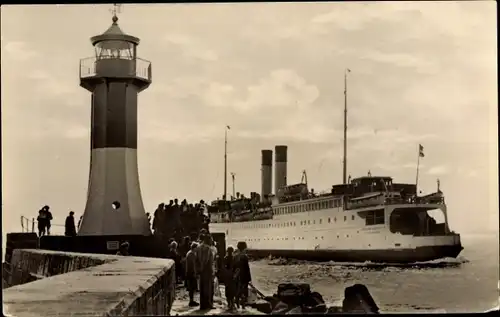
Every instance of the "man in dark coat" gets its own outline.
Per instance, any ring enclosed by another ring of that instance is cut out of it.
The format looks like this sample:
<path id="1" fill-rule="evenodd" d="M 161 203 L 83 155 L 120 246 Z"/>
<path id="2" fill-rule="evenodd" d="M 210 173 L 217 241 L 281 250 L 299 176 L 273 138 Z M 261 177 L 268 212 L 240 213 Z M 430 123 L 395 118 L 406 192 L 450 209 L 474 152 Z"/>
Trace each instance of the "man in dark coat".
<path id="1" fill-rule="evenodd" d="M 66 219 L 65 224 L 65 236 L 67 236 L 71 237 L 76 236 L 76 231 L 75 224 L 74 213 L 75 212 L 71 211 L 70 212 Z"/>
<path id="2" fill-rule="evenodd" d="M 248 297 L 248 287 L 251 280 L 251 273 L 249 265 L 249 260 L 246 251 L 247 247 L 246 242 L 242 241 L 237 244 L 238 253 L 235 257 L 234 262 L 235 273 L 234 275 L 237 282 L 237 289 L 236 293 L 235 302 L 237 306 L 241 305 L 244 310 Z"/>
<path id="3" fill-rule="evenodd" d="M 192 307 L 199 306 L 199 303 L 194 301 L 194 294 L 197 289 L 197 283 L 196 260 L 196 249 L 199 245 L 193 241 L 190 246 L 190 250 L 187 252 L 185 266 L 186 289 L 188 290 L 189 294 L 189 306 Z"/>
<path id="4" fill-rule="evenodd" d="M 227 249 L 226 254 L 223 261 L 222 274 L 222 279 L 224 283 L 225 289 L 225 294 L 227 301 L 229 310 L 234 310 L 234 301 L 236 290 L 236 282 L 233 276 L 234 270 L 234 259 L 233 254 L 234 248 L 230 245 Z"/>
<path id="5" fill-rule="evenodd" d="M 200 278 L 200 309 L 213 309 L 213 304 L 211 301 L 213 289 L 213 262 L 214 260 L 210 245 L 211 241 L 209 235 L 203 235 L 202 238 L 203 243 L 196 248 L 197 265 Z"/>

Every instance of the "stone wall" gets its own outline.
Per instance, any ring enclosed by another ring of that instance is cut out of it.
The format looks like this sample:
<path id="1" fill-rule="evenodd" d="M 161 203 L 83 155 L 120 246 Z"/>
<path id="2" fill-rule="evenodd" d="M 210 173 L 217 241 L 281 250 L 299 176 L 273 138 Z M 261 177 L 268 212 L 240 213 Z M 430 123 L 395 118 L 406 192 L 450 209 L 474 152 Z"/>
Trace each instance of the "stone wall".
<path id="1" fill-rule="evenodd" d="M 173 261 L 164 259 L 75 253 L 40 250 L 26 250 L 18 249 L 13 252 L 9 282 L 13 286 L 3 290 L 4 313 L 19 317 L 24 316 L 87 315 L 105 315 L 112 316 L 135 315 L 169 315 L 175 296 L 175 266 Z"/>

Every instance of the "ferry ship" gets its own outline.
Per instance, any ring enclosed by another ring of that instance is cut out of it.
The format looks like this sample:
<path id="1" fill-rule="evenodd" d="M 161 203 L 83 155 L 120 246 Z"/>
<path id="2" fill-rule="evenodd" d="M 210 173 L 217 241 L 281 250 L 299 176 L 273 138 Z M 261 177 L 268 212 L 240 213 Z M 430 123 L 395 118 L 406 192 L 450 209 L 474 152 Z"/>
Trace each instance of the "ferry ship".
<path id="1" fill-rule="evenodd" d="M 449 230 L 447 210 L 442 191 L 438 189 L 435 193 L 421 197 L 417 196 L 415 185 L 394 183 L 391 177 L 365 176 L 353 179 L 348 184 L 334 185 L 329 193 L 316 194 L 308 189 L 307 182 L 284 187 L 280 196 L 272 196 L 270 205 L 258 203 L 260 196 L 254 193 L 251 198 L 241 198 L 228 202 L 230 207 L 223 210 L 219 201 L 214 204 L 215 209 L 210 214 L 210 231 L 226 234 L 226 244 L 236 245 L 238 241 L 246 241 L 250 255 L 258 257 L 271 256 L 321 261 L 407 263 L 428 261 L 446 257 L 457 257 L 463 248 L 460 239 L 460 235 Z M 444 222 L 439 223 L 427 212 L 438 209 L 444 216 Z"/>
<path id="2" fill-rule="evenodd" d="M 405 263 L 422 262 L 448 257 L 456 258 L 462 250 L 460 235 L 450 230 L 444 196 L 438 185 L 437 192 L 424 196 L 418 196 L 416 184 L 395 183 L 390 176 L 367 176 L 346 180 L 347 168 L 347 70 L 345 76 L 343 183 L 332 187 L 327 193 L 317 194 L 308 188 L 307 177 L 304 171 L 301 183 L 287 186 L 287 146 L 279 145 L 275 147 L 274 194 L 271 195 L 273 150 L 262 150 L 261 196 L 252 192 L 250 198 L 240 197 L 226 201 L 227 177 L 227 150 L 225 156 L 224 198 L 213 202 L 209 213 L 211 233 L 225 233 L 226 243 L 235 246 L 238 241 L 246 241 L 250 255 L 261 257 L 270 256 L 314 260 L 327 260 L 331 261 Z M 444 221 L 440 222 L 432 216 L 435 210 L 443 215 Z M 419 144 L 418 163 L 423 156 L 423 147 Z M 225 143 L 227 148 L 227 129 Z M 418 179 L 418 166 L 417 162 L 417 183 Z"/>

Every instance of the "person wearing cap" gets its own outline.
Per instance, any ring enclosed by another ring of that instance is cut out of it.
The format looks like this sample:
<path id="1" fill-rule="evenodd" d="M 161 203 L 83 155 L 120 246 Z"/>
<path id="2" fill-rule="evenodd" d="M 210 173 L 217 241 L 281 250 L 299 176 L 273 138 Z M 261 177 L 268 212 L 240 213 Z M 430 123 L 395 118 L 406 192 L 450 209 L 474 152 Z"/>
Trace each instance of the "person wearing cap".
<path id="1" fill-rule="evenodd" d="M 116 255 L 124 256 L 128 256 L 129 254 L 129 246 L 130 246 L 128 242 L 124 242 L 120 245 L 119 250 Z"/>
<path id="2" fill-rule="evenodd" d="M 70 211 L 65 221 L 65 236 L 71 237 L 76 236 L 76 230 L 75 225 L 74 212 L 72 211 Z"/>

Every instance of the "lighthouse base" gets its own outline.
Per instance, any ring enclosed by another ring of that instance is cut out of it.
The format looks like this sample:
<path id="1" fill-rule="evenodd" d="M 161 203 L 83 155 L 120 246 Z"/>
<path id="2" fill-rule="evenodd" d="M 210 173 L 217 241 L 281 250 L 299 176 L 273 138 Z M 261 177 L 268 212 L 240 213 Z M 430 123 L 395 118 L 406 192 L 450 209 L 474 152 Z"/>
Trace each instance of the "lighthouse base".
<path id="1" fill-rule="evenodd" d="M 80 228 L 78 232 L 78 236 L 123 235 L 151 235 L 149 224 L 144 208 L 140 189 L 137 160 L 137 150 L 132 148 L 101 148 L 93 149 L 91 153 L 91 164 L 88 197 Z"/>
<path id="2" fill-rule="evenodd" d="M 168 242 L 156 236 L 132 235 L 96 235 L 92 236 L 77 236 L 73 237 L 61 236 L 41 236 L 39 247 L 46 250 L 70 252 L 101 254 L 116 254 L 121 243 L 125 242 L 129 242 L 129 251 L 130 255 L 144 257 L 165 258 L 168 250 Z"/>

